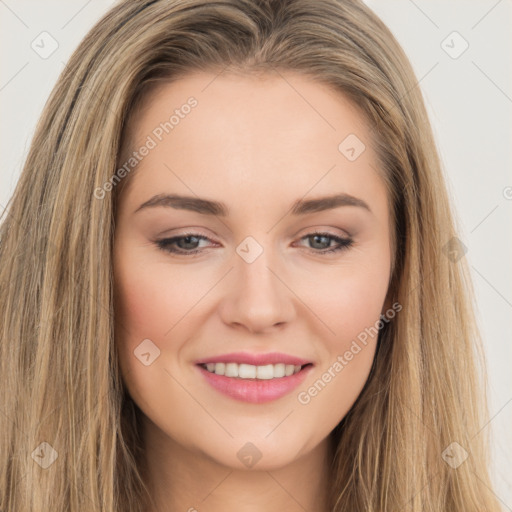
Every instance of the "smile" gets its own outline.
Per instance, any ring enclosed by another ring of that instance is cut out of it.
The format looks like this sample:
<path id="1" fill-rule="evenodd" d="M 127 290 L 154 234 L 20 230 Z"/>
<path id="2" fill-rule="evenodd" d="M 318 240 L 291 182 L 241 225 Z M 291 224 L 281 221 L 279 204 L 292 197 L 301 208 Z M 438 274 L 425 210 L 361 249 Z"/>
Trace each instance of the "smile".
<path id="1" fill-rule="evenodd" d="M 259 354 L 237 353 L 235 354 L 227 354 L 196 362 L 196 367 L 211 388 L 224 395 L 239 401 L 256 404 L 260 404 L 276 400 L 289 394 L 302 383 L 314 366 L 311 362 L 303 359 L 283 354 Z"/>
<path id="2" fill-rule="evenodd" d="M 207 363 L 202 366 L 209 372 L 218 375 L 223 375 L 227 377 L 243 379 L 251 379 L 268 380 L 276 378 L 288 377 L 297 373 L 302 369 L 302 365 L 294 365 L 281 363 L 275 364 L 270 364 L 262 366 L 257 366 L 249 364 L 239 363 L 228 363 L 221 362 L 217 363 Z"/>

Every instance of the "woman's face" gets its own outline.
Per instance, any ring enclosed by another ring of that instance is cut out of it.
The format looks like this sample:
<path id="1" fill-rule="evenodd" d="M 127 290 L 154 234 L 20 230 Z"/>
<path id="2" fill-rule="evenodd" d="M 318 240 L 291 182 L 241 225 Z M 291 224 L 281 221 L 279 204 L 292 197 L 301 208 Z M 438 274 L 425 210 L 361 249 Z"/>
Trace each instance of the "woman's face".
<path id="1" fill-rule="evenodd" d="M 116 301 L 116 339 L 124 381 L 131 396 L 142 411 L 148 430 L 170 445 L 231 467 L 269 469 L 284 466 L 318 447 L 350 409 L 366 382 L 375 352 L 377 338 L 374 327 L 385 309 L 391 258 L 389 209 L 385 185 L 376 171 L 378 165 L 362 116 L 344 96 L 303 76 L 291 73 L 249 77 L 197 73 L 161 87 L 151 94 L 130 125 L 133 143 L 124 163 L 126 175 L 137 162 L 136 175 L 121 196 L 117 213 L 114 258 Z"/>

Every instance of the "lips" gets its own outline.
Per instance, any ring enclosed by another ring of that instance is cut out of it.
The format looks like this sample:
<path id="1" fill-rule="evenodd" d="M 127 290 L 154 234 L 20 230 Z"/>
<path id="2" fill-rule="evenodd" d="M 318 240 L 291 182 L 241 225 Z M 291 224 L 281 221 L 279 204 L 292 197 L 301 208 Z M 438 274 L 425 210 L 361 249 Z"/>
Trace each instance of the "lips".
<path id="1" fill-rule="evenodd" d="M 258 404 L 276 400 L 288 394 L 302 382 L 314 365 L 309 361 L 298 357 L 280 353 L 259 354 L 241 353 L 231 353 L 200 360 L 195 364 L 210 386 L 221 393 L 237 400 Z"/>

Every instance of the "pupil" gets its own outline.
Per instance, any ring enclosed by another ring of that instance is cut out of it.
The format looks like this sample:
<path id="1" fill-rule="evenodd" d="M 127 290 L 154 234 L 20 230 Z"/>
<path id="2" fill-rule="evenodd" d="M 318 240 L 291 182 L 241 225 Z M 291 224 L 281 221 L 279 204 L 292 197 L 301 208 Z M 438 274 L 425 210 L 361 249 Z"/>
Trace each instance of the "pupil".
<path id="1" fill-rule="evenodd" d="M 319 239 L 323 239 L 325 240 L 327 237 L 323 235 L 314 235 L 314 245 L 318 240 Z M 325 242 L 324 240 L 323 244 L 326 245 L 324 244 L 328 242 Z M 322 242 L 318 242 L 321 244 L 322 244 Z"/>
<path id="2" fill-rule="evenodd" d="M 185 242 L 186 247 L 183 248 L 196 248 L 194 247 L 190 247 L 187 245 L 191 244 L 193 245 L 197 243 L 197 237 L 193 236 L 187 236 L 182 238 L 182 241 Z M 194 241 L 190 241 L 194 239 L 196 240 Z"/>

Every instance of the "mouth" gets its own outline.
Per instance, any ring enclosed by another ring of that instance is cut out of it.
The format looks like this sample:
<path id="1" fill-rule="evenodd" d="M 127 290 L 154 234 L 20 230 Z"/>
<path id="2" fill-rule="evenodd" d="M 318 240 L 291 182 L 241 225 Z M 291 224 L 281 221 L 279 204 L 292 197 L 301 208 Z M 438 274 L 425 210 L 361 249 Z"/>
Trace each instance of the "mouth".
<path id="1" fill-rule="evenodd" d="M 226 396 L 239 401 L 257 404 L 265 403 L 276 400 L 287 395 L 302 383 L 314 366 L 312 362 L 286 355 L 278 354 L 257 355 L 240 353 L 217 357 L 195 363 L 196 366 L 209 385 L 215 390 Z"/>
<path id="2" fill-rule="evenodd" d="M 227 377 L 245 380 L 266 380 L 277 379 L 291 376 L 297 374 L 305 368 L 312 365 L 312 363 L 308 363 L 301 365 L 286 364 L 282 363 L 262 365 L 257 366 L 249 364 L 232 362 L 228 363 L 222 362 L 216 363 L 205 363 L 198 365 L 210 373 Z"/>

